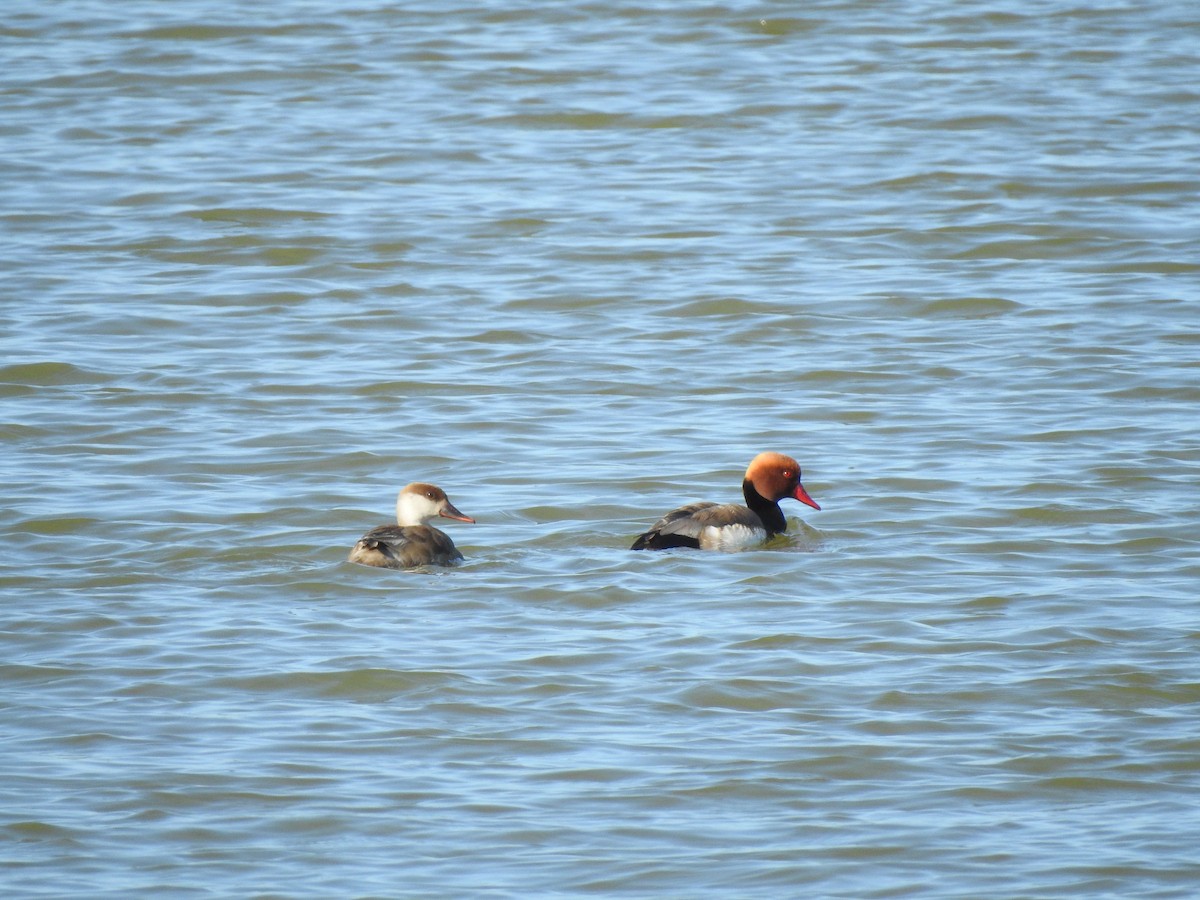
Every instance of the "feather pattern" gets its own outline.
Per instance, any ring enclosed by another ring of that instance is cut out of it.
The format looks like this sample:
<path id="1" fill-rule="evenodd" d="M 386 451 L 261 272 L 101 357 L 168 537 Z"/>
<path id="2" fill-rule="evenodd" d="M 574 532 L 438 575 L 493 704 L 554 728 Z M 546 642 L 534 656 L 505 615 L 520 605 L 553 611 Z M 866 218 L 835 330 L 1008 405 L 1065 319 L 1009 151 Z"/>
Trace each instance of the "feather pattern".
<path id="1" fill-rule="evenodd" d="M 794 459 L 775 453 L 761 453 L 753 460 L 747 470 L 742 485 L 746 505 L 699 502 L 682 506 L 667 513 L 633 542 L 632 550 L 655 550 L 681 547 L 709 550 L 737 550 L 760 544 L 776 534 L 786 530 L 786 520 L 778 504 L 779 499 L 791 497 L 819 509 L 800 482 L 800 468 Z"/>
<path id="2" fill-rule="evenodd" d="M 412 483 L 402 489 L 397 498 L 397 524 L 377 526 L 363 535 L 350 551 L 348 561 L 373 567 L 402 569 L 425 565 L 449 566 L 461 561 L 464 557 L 448 535 L 427 523 L 431 518 L 440 517 L 474 523 L 474 519 L 461 513 L 450 501 L 444 491 L 429 483 Z"/>
<path id="3" fill-rule="evenodd" d="M 463 555 L 454 544 L 451 538 L 439 529 L 426 525 L 381 525 L 370 530 L 357 542 L 351 552 L 349 561 L 367 565 L 389 568 L 410 568 L 422 565 L 451 565 L 463 559 Z"/>

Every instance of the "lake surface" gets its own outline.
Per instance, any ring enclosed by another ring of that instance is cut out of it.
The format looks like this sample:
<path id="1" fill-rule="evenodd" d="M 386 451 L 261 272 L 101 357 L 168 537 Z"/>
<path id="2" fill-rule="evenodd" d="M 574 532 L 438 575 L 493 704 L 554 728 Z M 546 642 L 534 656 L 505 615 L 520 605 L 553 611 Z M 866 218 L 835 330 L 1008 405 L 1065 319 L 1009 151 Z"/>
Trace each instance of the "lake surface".
<path id="1" fill-rule="evenodd" d="M 14 2 L 0 30 L 2 556 L 0 560 L 0 887 L 6 897 L 173 897 L 1192 898 L 1200 891 L 1200 27 L 1194 4 L 955 3 L 405 3 Z M 738 500 L 746 462 L 766 448 L 796 455 L 821 512 L 786 502 L 792 528 L 766 548 L 736 554 L 630 553 L 632 537 L 680 502 Z M 468 559 L 455 570 L 387 572 L 344 562 L 357 536 L 392 517 L 396 490 L 409 480 L 435 481 L 479 524 L 445 526 Z"/>

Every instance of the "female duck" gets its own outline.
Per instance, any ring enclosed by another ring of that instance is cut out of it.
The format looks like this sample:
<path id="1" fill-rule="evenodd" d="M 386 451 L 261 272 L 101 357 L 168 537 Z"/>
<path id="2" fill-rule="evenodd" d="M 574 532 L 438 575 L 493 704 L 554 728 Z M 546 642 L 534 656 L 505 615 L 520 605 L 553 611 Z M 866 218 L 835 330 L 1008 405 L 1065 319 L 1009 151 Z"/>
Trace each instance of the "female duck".
<path id="1" fill-rule="evenodd" d="M 632 550 L 684 547 L 711 550 L 738 550 L 757 545 L 786 530 L 786 520 L 778 504 L 780 499 L 791 497 L 819 511 L 820 507 L 809 495 L 801 483 L 801 468 L 793 458 L 778 453 L 764 452 L 754 458 L 745 473 L 742 487 L 746 505 L 700 502 L 683 506 L 668 513 L 634 541 Z"/>
<path id="2" fill-rule="evenodd" d="M 390 568 L 409 568 L 424 565 L 453 565 L 464 558 L 446 533 L 426 523 L 436 517 L 474 523 L 474 519 L 461 513 L 450 501 L 442 489 L 429 483 L 410 483 L 399 492 L 396 505 L 397 524 L 379 526 L 370 530 L 355 545 L 347 558 L 351 562 L 370 566 Z"/>

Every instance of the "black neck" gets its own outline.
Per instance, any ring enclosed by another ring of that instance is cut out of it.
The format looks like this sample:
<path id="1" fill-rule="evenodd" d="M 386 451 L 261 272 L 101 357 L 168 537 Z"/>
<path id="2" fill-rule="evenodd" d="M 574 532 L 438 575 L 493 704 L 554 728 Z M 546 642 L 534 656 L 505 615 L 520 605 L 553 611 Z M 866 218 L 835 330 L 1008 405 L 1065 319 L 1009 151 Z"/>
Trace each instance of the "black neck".
<path id="1" fill-rule="evenodd" d="M 758 493 L 750 480 L 746 479 L 743 483 L 743 493 L 748 507 L 759 516 L 768 532 L 769 536 L 786 531 L 786 520 L 777 502 L 767 500 Z"/>

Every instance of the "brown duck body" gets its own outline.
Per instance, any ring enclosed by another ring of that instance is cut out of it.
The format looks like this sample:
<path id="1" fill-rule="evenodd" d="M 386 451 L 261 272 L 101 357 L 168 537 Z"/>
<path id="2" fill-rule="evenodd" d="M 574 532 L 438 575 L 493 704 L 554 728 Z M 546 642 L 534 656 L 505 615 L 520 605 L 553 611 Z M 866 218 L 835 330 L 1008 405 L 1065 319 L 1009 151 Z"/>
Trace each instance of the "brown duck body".
<path id="1" fill-rule="evenodd" d="M 401 569 L 426 565 L 449 566 L 462 560 L 463 556 L 448 535 L 427 523 L 429 519 L 440 517 L 474 523 L 474 519 L 461 513 L 449 500 L 444 491 L 433 485 L 425 483 L 412 483 L 403 488 L 397 498 L 397 524 L 376 526 L 360 538 L 349 553 L 348 561 L 374 567 Z"/>
<path id="2" fill-rule="evenodd" d="M 746 505 L 703 502 L 685 505 L 667 513 L 633 542 L 632 550 L 655 550 L 681 547 L 710 550 L 738 550 L 758 545 L 786 529 L 786 520 L 778 504 L 779 499 L 792 497 L 816 509 L 820 509 L 801 484 L 801 468 L 793 458 L 778 453 L 766 452 L 756 456 L 746 471 L 742 486 Z"/>
<path id="3" fill-rule="evenodd" d="M 464 557 L 447 534 L 434 527 L 426 525 L 401 526 L 397 525 L 382 525 L 370 530 L 356 543 L 349 556 L 349 561 L 365 565 L 387 568 L 411 568 L 423 565 L 449 566 L 461 561 Z"/>

